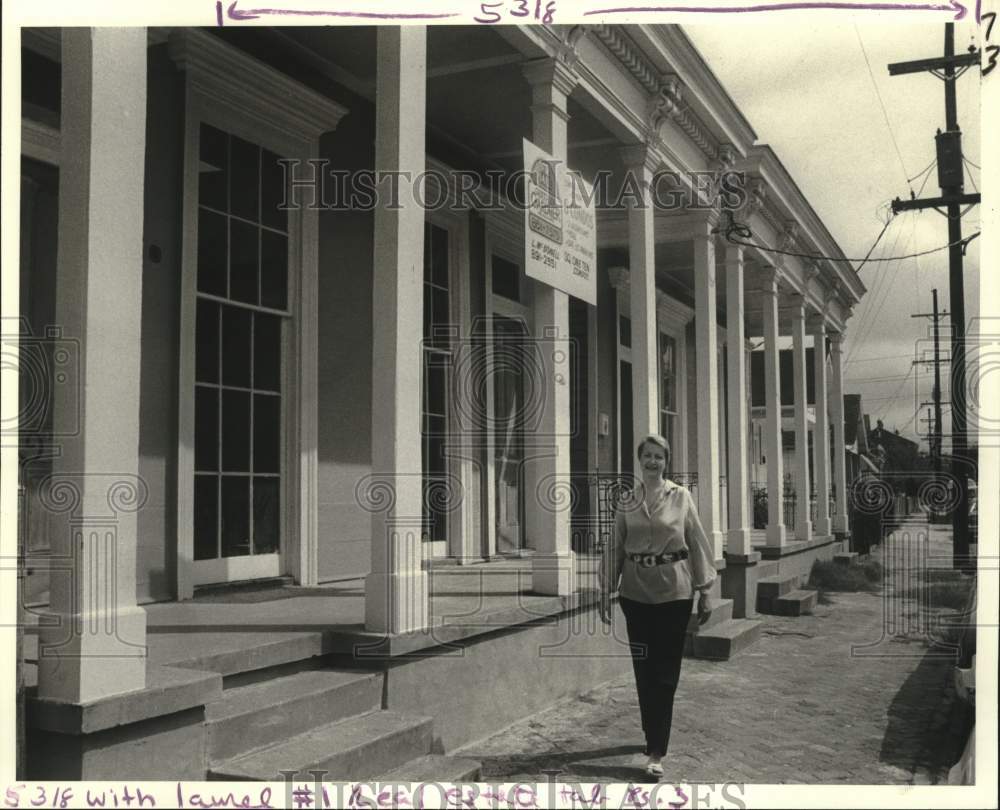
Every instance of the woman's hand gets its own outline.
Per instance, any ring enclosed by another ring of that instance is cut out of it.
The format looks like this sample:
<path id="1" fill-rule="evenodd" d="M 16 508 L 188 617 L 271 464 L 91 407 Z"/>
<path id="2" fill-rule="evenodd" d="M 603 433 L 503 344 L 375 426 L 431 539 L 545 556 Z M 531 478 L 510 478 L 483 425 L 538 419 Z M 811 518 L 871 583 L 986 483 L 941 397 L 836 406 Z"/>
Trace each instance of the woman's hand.
<path id="1" fill-rule="evenodd" d="M 700 591 L 697 608 L 699 625 L 703 625 L 707 621 L 711 614 L 712 610 L 710 606 L 708 592 L 706 591 Z"/>
<path id="2" fill-rule="evenodd" d="M 609 593 L 602 591 L 599 600 L 599 615 L 602 622 L 605 626 L 611 626 L 611 602 Z"/>

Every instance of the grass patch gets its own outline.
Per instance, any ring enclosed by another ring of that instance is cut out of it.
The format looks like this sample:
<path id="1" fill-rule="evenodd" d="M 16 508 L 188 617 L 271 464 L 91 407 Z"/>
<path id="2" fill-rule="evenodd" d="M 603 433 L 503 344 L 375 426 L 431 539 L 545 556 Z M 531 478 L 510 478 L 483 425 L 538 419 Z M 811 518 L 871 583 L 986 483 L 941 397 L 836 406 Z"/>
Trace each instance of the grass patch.
<path id="1" fill-rule="evenodd" d="M 899 590 L 899 595 L 905 598 L 921 599 L 932 608 L 942 608 L 961 612 L 967 607 L 976 581 L 974 577 L 963 576 L 960 572 L 947 569 L 931 569 L 924 571 L 924 585 Z"/>
<path id="2" fill-rule="evenodd" d="M 821 591 L 844 592 L 875 591 L 880 590 L 883 574 L 882 566 L 878 561 L 870 560 L 854 565 L 845 565 L 832 561 L 817 560 L 813 565 L 808 582 L 808 587 Z"/>

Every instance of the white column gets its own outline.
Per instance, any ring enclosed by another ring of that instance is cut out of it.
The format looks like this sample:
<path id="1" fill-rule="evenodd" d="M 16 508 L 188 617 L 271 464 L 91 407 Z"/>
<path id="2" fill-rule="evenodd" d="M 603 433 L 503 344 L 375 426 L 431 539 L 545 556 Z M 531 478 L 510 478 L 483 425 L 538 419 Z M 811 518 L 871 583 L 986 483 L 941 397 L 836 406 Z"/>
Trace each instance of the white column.
<path id="1" fill-rule="evenodd" d="M 532 589 L 539 594 L 566 595 L 575 590 L 575 556 L 570 548 L 569 497 L 564 497 L 569 487 L 570 466 L 569 449 L 570 423 L 568 350 L 557 350 L 569 339 L 568 295 L 539 282 L 534 283 L 534 335 L 544 367 L 544 399 L 538 436 L 526 438 L 526 460 L 536 458 L 526 469 L 526 520 L 535 551 L 532 560 Z M 568 96 L 577 82 L 576 76 L 566 66 L 554 59 L 543 59 L 528 64 L 523 71 L 532 89 L 532 141 L 559 161 L 567 161 Z"/>
<path id="2" fill-rule="evenodd" d="M 627 170 L 633 173 L 643 189 L 643 205 L 630 204 L 628 215 L 630 277 L 630 310 L 633 399 L 633 434 L 637 444 L 641 436 L 658 433 L 659 397 L 658 387 L 659 381 L 656 312 L 654 211 L 650 190 L 653 174 L 658 162 L 647 145 L 627 147 L 621 150 L 623 162 Z M 641 478 L 641 471 L 636 466 L 636 475 Z"/>
<path id="3" fill-rule="evenodd" d="M 830 411 L 833 422 L 833 467 L 835 498 L 835 505 L 832 520 L 832 528 L 835 534 L 842 537 L 849 531 L 847 512 L 846 489 L 846 463 L 843 376 L 843 334 L 838 332 L 831 335 L 831 364 L 832 386 Z"/>
<path id="4" fill-rule="evenodd" d="M 814 337 L 815 417 L 814 424 L 814 469 L 817 504 L 816 523 L 814 528 L 816 535 L 831 535 L 832 529 L 828 501 L 830 482 L 829 424 L 827 407 L 828 399 L 825 347 L 826 325 L 821 316 L 815 316 L 810 323 L 811 331 Z"/>
<path id="5" fill-rule="evenodd" d="M 55 569 L 51 578 L 51 610 L 59 626 L 42 626 L 39 647 L 38 697 L 79 704 L 146 686 L 146 614 L 136 603 L 137 512 L 148 494 L 138 475 L 141 336 L 141 298 L 145 157 L 147 32 L 145 28 L 66 28 L 62 34 L 62 142 L 65 146 L 60 171 L 57 318 L 63 330 L 62 343 L 74 356 L 74 377 L 55 387 L 55 434 L 66 436 L 44 504 L 64 517 L 51 543 Z"/>
<path id="6" fill-rule="evenodd" d="M 781 438 L 782 404 L 780 398 L 780 370 L 778 348 L 779 327 L 778 322 L 778 286 L 776 274 L 769 274 L 762 293 L 765 363 L 765 418 L 768 507 L 767 546 L 781 547 L 786 541 L 786 528 L 783 521 L 783 508 L 784 504 L 782 442 Z"/>
<path id="7" fill-rule="evenodd" d="M 401 181 L 397 209 L 382 204 L 375 210 L 373 309 L 372 486 L 388 497 L 385 510 L 372 511 L 371 571 L 365 585 L 365 625 L 369 631 L 396 634 L 418 629 L 427 625 L 429 602 L 428 579 L 422 568 L 421 368 L 422 364 L 424 212 Z M 425 166 L 426 29 L 421 26 L 381 26 L 377 32 L 376 145 L 375 164 L 378 170 L 408 172 L 415 178 Z"/>
<path id="8" fill-rule="evenodd" d="M 696 369 L 696 385 L 699 410 L 697 417 L 698 438 L 697 459 L 699 513 L 706 533 L 713 547 L 716 559 L 722 559 L 723 539 L 720 529 L 719 496 L 720 457 L 717 328 L 716 270 L 714 235 L 711 231 L 715 223 L 707 217 L 698 227 L 698 231 L 694 238 L 695 332 L 697 352 Z"/>
<path id="9" fill-rule="evenodd" d="M 795 444 L 795 486 L 797 505 L 794 531 L 797 540 L 808 541 L 812 536 L 812 526 L 809 505 L 810 481 L 809 458 L 809 438 L 806 369 L 805 303 L 800 296 L 791 309 L 793 346 L 793 381 Z"/>
<path id="10" fill-rule="evenodd" d="M 727 484 L 729 525 L 726 538 L 726 547 L 729 554 L 746 555 L 752 553 L 751 526 L 749 519 L 748 430 L 747 375 L 744 297 L 744 260 L 742 247 L 730 245 L 726 248 L 725 260 L 727 289 L 726 294 L 728 451 Z"/>

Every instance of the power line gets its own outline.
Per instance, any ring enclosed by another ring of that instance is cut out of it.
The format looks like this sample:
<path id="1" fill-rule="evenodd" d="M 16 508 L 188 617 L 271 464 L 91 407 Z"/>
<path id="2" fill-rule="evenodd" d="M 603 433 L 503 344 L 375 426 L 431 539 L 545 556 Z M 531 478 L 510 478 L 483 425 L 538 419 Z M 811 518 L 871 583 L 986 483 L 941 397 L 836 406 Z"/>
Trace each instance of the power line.
<path id="1" fill-rule="evenodd" d="M 898 144 L 894 135 L 884 103 L 876 82 L 869 58 L 858 28 L 855 23 L 854 29 L 866 64 L 872 85 L 874 89 L 891 139 L 901 167 L 903 171 L 904 178 L 908 178 L 908 174 Z M 908 187 L 910 184 L 908 179 L 907 179 Z"/>

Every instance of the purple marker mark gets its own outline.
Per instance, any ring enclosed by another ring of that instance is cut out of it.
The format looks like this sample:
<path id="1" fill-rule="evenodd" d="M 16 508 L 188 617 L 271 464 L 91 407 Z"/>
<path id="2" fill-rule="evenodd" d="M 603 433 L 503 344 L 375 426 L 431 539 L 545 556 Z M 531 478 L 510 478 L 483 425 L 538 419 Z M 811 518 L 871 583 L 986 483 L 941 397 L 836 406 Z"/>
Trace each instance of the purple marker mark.
<path id="1" fill-rule="evenodd" d="M 269 8 L 237 9 L 237 0 L 228 5 L 227 14 L 229 19 L 239 21 L 256 19 L 263 15 L 280 16 L 319 16 L 362 19 L 395 20 L 413 20 L 454 18 L 461 15 L 455 13 L 441 13 L 437 14 L 421 13 L 388 13 L 326 10 L 310 10 Z"/>
<path id="2" fill-rule="evenodd" d="M 223 5 L 221 0 L 217 0 L 216 4 L 216 18 L 218 27 L 222 27 L 224 24 L 223 9 Z"/>
<path id="3" fill-rule="evenodd" d="M 901 10 L 922 11 L 955 11 L 955 20 L 962 20 L 966 15 L 968 9 L 957 0 L 949 0 L 948 4 L 922 3 L 864 3 L 820 2 L 794 2 L 741 6 L 647 6 L 604 8 L 584 12 L 584 16 L 629 13 L 745 13 L 790 10 L 832 9 L 837 10 L 868 10 L 891 11 Z"/>

